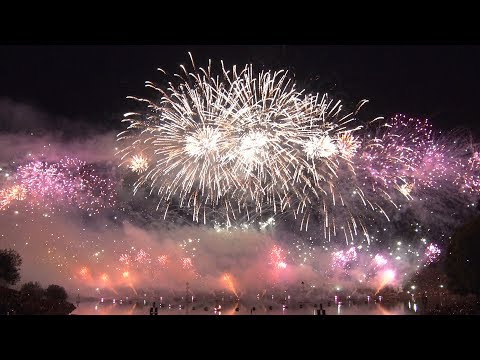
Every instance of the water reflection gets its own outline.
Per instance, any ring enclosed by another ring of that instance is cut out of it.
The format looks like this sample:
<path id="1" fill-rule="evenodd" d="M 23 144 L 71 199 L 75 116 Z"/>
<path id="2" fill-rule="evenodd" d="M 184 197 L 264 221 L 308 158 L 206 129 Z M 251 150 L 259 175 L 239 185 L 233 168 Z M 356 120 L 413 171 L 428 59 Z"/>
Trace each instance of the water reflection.
<path id="1" fill-rule="evenodd" d="M 417 303 L 408 303 L 383 304 L 379 302 L 370 302 L 366 301 L 365 304 L 355 304 L 350 301 L 333 303 L 327 302 L 323 304 L 294 304 L 296 305 L 255 303 L 249 304 L 240 302 L 236 302 L 217 304 L 198 304 L 194 303 L 180 304 L 156 304 L 154 308 L 153 304 L 143 300 L 138 302 L 118 301 L 104 301 L 81 302 L 71 315 L 151 315 L 149 313 L 161 315 L 313 315 L 414 315 L 419 313 L 419 308 Z"/>

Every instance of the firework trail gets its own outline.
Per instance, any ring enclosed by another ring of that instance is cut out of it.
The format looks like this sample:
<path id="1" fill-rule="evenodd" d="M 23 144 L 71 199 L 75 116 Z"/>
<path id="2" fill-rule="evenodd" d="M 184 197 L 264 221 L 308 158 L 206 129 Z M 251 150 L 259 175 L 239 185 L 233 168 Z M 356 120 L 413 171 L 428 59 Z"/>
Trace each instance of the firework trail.
<path id="1" fill-rule="evenodd" d="M 131 262 L 130 255 L 126 254 L 122 254 L 119 259 L 120 262 L 128 266 Z"/>
<path id="2" fill-rule="evenodd" d="M 375 295 L 378 294 L 379 291 L 387 285 L 391 284 L 395 279 L 395 271 L 391 269 L 387 269 L 379 274 L 380 278 L 380 282 L 379 286 L 376 291 Z"/>
<path id="3" fill-rule="evenodd" d="M 224 273 L 223 279 L 226 283 L 229 290 L 233 293 L 234 293 L 237 298 L 238 298 L 238 295 L 233 282 L 231 274 L 226 273 L 225 275 Z"/>

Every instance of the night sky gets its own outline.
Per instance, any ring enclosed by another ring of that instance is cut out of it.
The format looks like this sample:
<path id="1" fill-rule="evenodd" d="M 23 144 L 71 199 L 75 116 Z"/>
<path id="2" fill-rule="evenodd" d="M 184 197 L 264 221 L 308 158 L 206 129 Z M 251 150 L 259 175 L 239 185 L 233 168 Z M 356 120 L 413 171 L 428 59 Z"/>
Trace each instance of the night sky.
<path id="1" fill-rule="evenodd" d="M 177 72 L 180 64 L 189 64 L 187 51 L 191 52 L 197 64 L 206 66 L 209 57 L 215 62 L 223 59 L 227 66 L 252 62 L 257 68 L 290 69 L 295 74 L 299 87 L 321 92 L 326 91 L 352 104 L 364 98 L 371 101 L 362 111 L 365 117 L 388 116 L 398 112 L 413 116 L 429 117 L 437 128 L 465 127 L 477 133 L 478 109 L 478 85 L 480 81 L 480 46 L 454 45 L 393 46 L 377 45 L 310 45 L 230 46 L 116 45 L 75 45 L 71 46 L 43 45 L 1 45 L 0 50 L 0 98 L 6 98 L 18 103 L 28 104 L 48 114 L 63 118 L 79 120 L 106 128 L 118 128 L 121 114 L 132 109 L 133 104 L 124 98 L 128 95 L 152 95 L 144 87 L 144 80 L 159 81 L 163 78 L 156 70 L 159 66 L 171 73 Z"/>

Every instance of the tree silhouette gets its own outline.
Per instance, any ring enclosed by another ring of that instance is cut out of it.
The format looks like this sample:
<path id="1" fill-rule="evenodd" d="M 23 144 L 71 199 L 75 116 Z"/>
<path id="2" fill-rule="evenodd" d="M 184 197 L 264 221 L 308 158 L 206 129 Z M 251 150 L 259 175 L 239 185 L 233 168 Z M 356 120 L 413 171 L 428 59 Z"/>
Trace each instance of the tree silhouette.
<path id="1" fill-rule="evenodd" d="M 22 298 L 27 299 L 38 300 L 42 299 L 45 293 L 45 291 L 38 282 L 29 282 L 24 284 L 23 284 L 20 290 L 20 294 Z"/>
<path id="2" fill-rule="evenodd" d="M 46 292 L 47 299 L 51 301 L 59 302 L 63 302 L 67 300 L 68 296 L 68 295 L 65 289 L 61 286 L 53 284 L 52 284 L 47 287 Z"/>
<path id="3" fill-rule="evenodd" d="M 0 251 L 0 282 L 2 281 L 7 284 L 14 285 L 20 280 L 20 267 L 22 263 L 22 259 L 18 252 L 12 249 L 4 249 Z"/>
<path id="4" fill-rule="evenodd" d="M 461 294 L 473 294 L 480 295 L 480 218 L 477 219 L 458 229 L 452 238 L 447 251 L 445 262 L 445 268 L 448 281 L 448 288 L 452 291 Z"/>
<path id="5" fill-rule="evenodd" d="M 19 292 L 20 294 L 18 308 L 18 314 L 31 315 L 37 315 L 43 313 L 43 308 L 42 304 L 44 300 L 44 295 L 45 291 L 38 282 L 29 282 L 24 284 L 23 284 Z"/>

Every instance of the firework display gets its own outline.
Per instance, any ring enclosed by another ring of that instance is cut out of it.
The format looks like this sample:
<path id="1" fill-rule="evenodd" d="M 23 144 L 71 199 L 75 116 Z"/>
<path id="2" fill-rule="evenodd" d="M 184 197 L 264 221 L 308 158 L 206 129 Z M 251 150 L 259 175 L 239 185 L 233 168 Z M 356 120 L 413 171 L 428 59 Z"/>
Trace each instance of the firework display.
<path id="1" fill-rule="evenodd" d="M 432 243 L 427 248 L 425 252 L 425 257 L 426 255 L 427 259 L 426 263 L 429 264 L 437 260 L 441 253 L 441 251 L 437 245 Z"/>
<path id="2" fill-rule="evenodd" d="M 285 261 L 285 257 L 283 254 L 284 251 L 279 246 L 275 245 L 272 249 L 270 253 L 270 261 L 269 263 L 275 267 L 273 268 L 280 269 L 284 269 L 288 266 L 287 265 Z"/>
<path id="3" fill-rule="evenodd" d="M 304 218 L 306 228 L 311 207 L 321 202 L 327 220 L 330 207 L 341 194 L 334 193 L 335 183 L 341 168 L 351 168 L 351 160 L 360 145 L 355 133 L 361 126 L 349 127 L 355 113 L 345 113 L 340 103 L 335 102 L 326 95 L 308 94 L 298 90 L 286 72 L 262 72 L 255 77 L 252 66 L 246 66 L 241 72 L 223 70 L 221 81 L 213 75 L 209 66 L 207 70 L 201 69 L 196 73 L 187 73 L 178 86 L 171 84 L 165 91 L 149 82 L 146 84 L 161 93 L 158 103 L 144 99 L 136 99 L 146 103 L 150 111 L 145 114 L 127 113 L 124 121 L 131 122 L 128 130 L 119 134 L 119 139 L 130 144 L 119 152 L 122 161 L 134 171 L 143 168 L 133 191 L 146 184 L 157 190 L 161 204 L 169 205 L 174 202 L 191 209 L 195 221 L 205 220 L 207 210 L 218 208 L 222 210 L 228 223 L 242 214 L 267 211 L 278 213 L 288 210 Z M 334 218 L 324 221 L 327 227 L 334 222 Z"/>
<path id="4" fill-rule="evenodd" d="M 356 260 L 357 259 L 357 255 L 355 247 L 352 247 L 346 251 L 341 250 L 333 253 L 332 256 L 332 267 L 337 267 L 343 269 L 347 267 L 349 263 Z"/>
<path id="5" fill-rule="evenodd" d="M 56 162 L 34 161 L 18 167 L 15 176 L 16 185 L 2 190 L 0 194 L 1 200 L 0 205 L 3 210 L 13 200 L 27 200 L 33 206 L 42 207 L 53 211 L 59 207 L 73 205 L 92 214 L 96 214 L 102 209 L 113 207 L 115 203 L 115 184 L 109 177 L 101 176 L 95 168 L 84 161 L 74 158 L 65 157 Z"/>
<path id="6" fill-rule="evenodd" d="M 188 71 L 182 66 L 183 74 L 176 74 L 176 81 L 163 88 L 147 82 L 159 95 L 153 100 L 134 98 L 147 106 L 144 112 L 126 113 L 124 121 L 129 123 L 128 129 L 118 135 L 118 140 L 126 146 L 118 152 L 121 162 L 139 175 L 132 191 L 145 187 L 157 195 L 158 205 L 165 213 L 173 206 L 186 209 L 196 222 L 207 222 L 212 212 L 222 212 L 228 227 L 238 219 L 248 219 L 254 214 L 280 215 L 287 214 L 300 219 L 300 227 L 306 230 L 313 219 L 323 225 L 325 239 L 343 235 L 347 244 L 361 237 L 370 243 L 369 226 L 381 216 L 388 221 L 401 206 L 433 192 L 449 189 L 450 193 L 460 192 L 467 203 L 478 194 L 478 155 L 473 146 L 462 139 L 453 142 L 434 133 L 428 120 L 410 119 L 400 114 L 385 123 L 376 118 L 378 125 L 372 131 L 357 120 L 357 112 L 366 101 L 362 100 L 354 112 L 346 112 L 340 102 L 326 95 L 308 94 L 298 88 L 286 71 L 265 71 L 255 74 L 251 64 L 240 70 L 223 68 L 218 76 L 213 73 L 210 64 L 207 69 L 196 68 L 192 59 L 193 71 Z"/>
<path id="7" fill-rule="evenodd" d="M 14 185 L 14 186 L 0 190 L 0 210 L 6 209 L 10 203 L 14 200 L 18 200 L 20 201 L 25 200 L 26 196 L 26 189 L 20 185 Z"/>
<path id="8" fill-rule="evenodd" d="M 328 94 L 308 93 L 297 85 L 287 71 L 254 71 L 253 65 L 216 71 L 210 62 L 207 68 L 197 68 L 192 59 L 192 70 L 185 68 L 166 85 L 145 84 L 155 92 L 153 99 L 137 98 L 137 110 L 123 115 L 128 127 L 109 142 L 118 146 L 111 161 L 97 161 L 72 153 L 70 157 L 50 146 L 49 158 L 40 152 L 3 160 L 0 170 L 0 240 L 14 248 L 23 250 L 79 291 L 84 288 L 95 289 L 95 294 L 131 292 L 144 297 L 148 289 L 170 289 L 174 298 L 183 298 L 176 291 L 187 283 L 206 292 L 219 289 L 237 299 L 250 290 L 257 296 L 274 287 L 302 286 L 301 292 L 310 293 L 316 286 L 334 293 L 356 294 L 358 289 L 368 288 L 375 295 L 388 286 L 401 286 L 411 277 L 443 256 L 454 228 L 474 213 L 480 193 L 480 152 L 467 133 L 436 133 L 431 122 L 398 114 L 390 118 L 362 122 L 360 110 L 367 101 L 363 99 L 352 111 Z"/>

